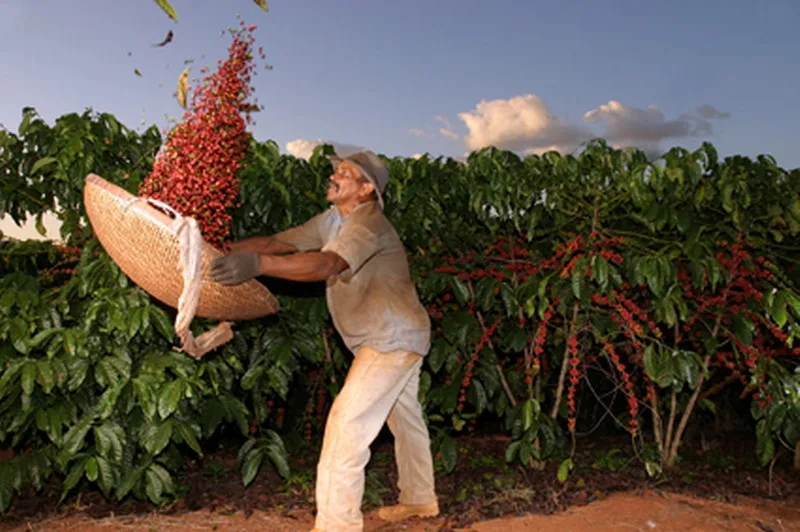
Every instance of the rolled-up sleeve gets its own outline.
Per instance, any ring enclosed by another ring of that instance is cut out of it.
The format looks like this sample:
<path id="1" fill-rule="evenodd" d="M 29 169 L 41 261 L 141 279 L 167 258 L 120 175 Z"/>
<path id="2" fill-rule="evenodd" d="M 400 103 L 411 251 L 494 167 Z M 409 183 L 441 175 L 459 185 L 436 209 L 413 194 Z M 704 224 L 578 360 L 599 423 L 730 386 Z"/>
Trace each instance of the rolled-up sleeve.
<path id="1" fill-rule="evenodd" d="M 345 224 L 337 237 L 326 244 L 321 250 L 334 252 L 347 262 L 349 268 L 341 275 L 346 276 L 355 274 L 363 264 L 379 251 L 379 240 L 377 235 L 365 226 L 358 224 Z"/>
<path id="2" fill-rule="evenodd" d="M 323 240 L 319 225 L 322 214 L 313 217 L 304 223 L 274 235 L 273 238 L 280 242 L 294 246 L 299 251 L 303 252 L 320 250 L 323 245 Z"/>

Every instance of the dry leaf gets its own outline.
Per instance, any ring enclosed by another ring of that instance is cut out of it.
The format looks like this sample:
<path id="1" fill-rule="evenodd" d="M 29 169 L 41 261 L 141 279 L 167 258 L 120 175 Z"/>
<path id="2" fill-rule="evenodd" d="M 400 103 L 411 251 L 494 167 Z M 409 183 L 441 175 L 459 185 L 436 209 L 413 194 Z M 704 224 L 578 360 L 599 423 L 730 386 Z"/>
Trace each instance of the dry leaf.
<path id="1" fill-rule="evenodd" d="M 180 75 L 178 81 L 177 99 L 182 108 L 186 109 L 186 100 L 188 88 L 189 69 L 187 67 Z"/>

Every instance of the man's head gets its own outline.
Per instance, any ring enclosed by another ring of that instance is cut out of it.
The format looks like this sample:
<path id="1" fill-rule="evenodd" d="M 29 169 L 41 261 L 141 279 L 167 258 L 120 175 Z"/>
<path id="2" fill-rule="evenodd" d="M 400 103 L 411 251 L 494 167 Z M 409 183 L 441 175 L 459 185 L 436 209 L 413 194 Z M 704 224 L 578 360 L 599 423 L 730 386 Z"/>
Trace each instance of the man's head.
<path id="1" fill-rule="evenodd" d="M 382 195 L 385 189 L 389 176 L 388 171 L 379 157 L 371 151 L 363 151 L 344 157 L 328 156 L 334 166 L 334 172 L 330 177 L 330 183 L 327 195 L 328 200 L 337 205 L 351 203 L 355 205 L 374 199 L 382 209 L 384 204 Z"/>

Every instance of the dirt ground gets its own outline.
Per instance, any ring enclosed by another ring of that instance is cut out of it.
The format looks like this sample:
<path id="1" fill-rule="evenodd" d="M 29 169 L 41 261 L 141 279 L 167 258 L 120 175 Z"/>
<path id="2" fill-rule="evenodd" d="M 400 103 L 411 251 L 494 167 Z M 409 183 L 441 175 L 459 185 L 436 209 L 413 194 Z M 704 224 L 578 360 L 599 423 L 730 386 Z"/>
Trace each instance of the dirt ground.
<path id="1" fill-rule="evenodd" d="M 446 518 L 408 520 L 401 523 L 387 523 L 377 518 L 375 510 L 365 515 L 365 532 L 393 532 L 397 531 L 416 532 L 455 530 L 519 532 L 536 531 L 544 532 L 651 531 L 781 531 L 800 530 L 800 510 L 771 501 L 743 500 L 736 504 L 708 500 L 679 494 L 648 491 L 643 493 L 620 493 L 611 495 L 607 499 L 551 515 L 534 514 L 521 517 L 512 516 L 476 522 L 465 527 L 451 527 Z M 65 517 L 57 516 L 36 522 L 27 522 L 8 529 L 12 531 L 71 531 L 93 532 L 119 530 L 142 531 L 258 531 L 297 532 L 310 530 L 313 526 L 313 514 L 309 511 L 299 511 L 283 515 L 273 510 L 256 510 L 248 515 L 240 511 L 230 513 L 202 510 L 174 516 L 155 513 L 133 516 L 112 516 L 96 519 L 79 512 Z"/>
<path id="2" fill-rule="evenodd" d="M 574 459 L 576 466 L 566 482 L 558 482 L 555 463 L 539 471 L 504 463 L 502 451 L 507 442 L 491 436 L 473 436 L 459 441 L 459 465 L 451 475 L 437 468 L 437 485 L 442 513 L 438 518 L 386 524 L 377 517 L 377 507 L 396 500 L 396 478 L 390 443 L 377 443 L 368 470 L 365 498 L 365 530 L 387 532 L 459 531 L 650 531 L 800 531 L 800 474 L 793 469 L 789 453 L 776 463 L 772 474 L 753 463 L 751 442 L 731 438 L 700 450 L 686 449 L 684 462 L 674 471 L 658 480 L 648 479 L 636 457 L 627 456 L 625 442 L 610 440 L 587 444 Z M 0 523 L 0 531 L 104 531 L 117 530 L 146 531 L 253 531 L 300 532 L 313 528 L 313 450 L 293 464 L 293 476 L 285 482 L 269 467 L 264 467 L 253 484 L 245 489 L 236 470 L 235 451 L 223 445 L 219 451 L 188 463 L 184 473 L 177 481 L 183 488 L 176 501 L 158 509 L 143 501 L 112 502 L 87 486 L 58 506 L 57 486 L 16 499 Z"/>

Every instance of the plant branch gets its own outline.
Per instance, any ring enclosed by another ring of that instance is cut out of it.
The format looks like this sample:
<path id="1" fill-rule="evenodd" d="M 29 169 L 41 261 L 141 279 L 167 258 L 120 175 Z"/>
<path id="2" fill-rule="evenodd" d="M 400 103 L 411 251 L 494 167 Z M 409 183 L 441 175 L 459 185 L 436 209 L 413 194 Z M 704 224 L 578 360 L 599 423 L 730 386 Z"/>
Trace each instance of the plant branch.
<path id="1" fill-rule="evenodd" d="M 564 349 L 564 354 L 560 371 L 556 394 L 550 416 L 552 419 L 556 419 L 564 390 L 564 386 L 569 363 L 569 347 L 567 344 Z M 568 332 L 567 337 L 571 336 L 574 332 L 576 325 L 580 307 L 578 301 L 573 302 L 573 316 L 567 332 Z"/>

